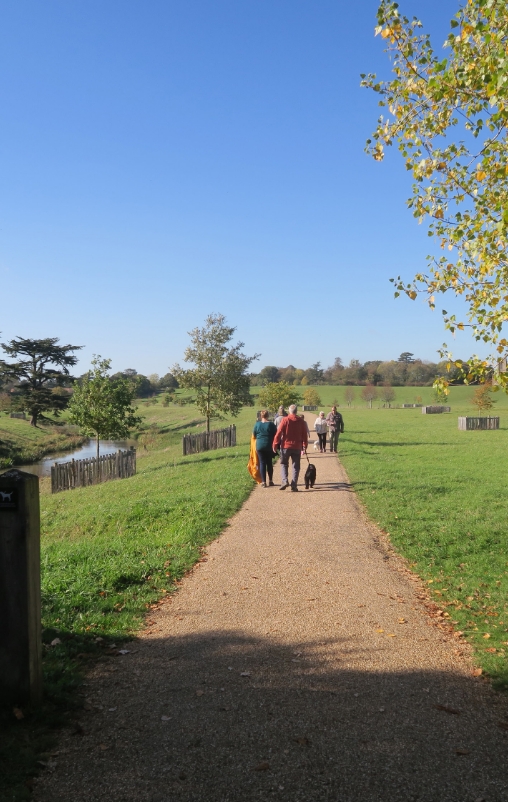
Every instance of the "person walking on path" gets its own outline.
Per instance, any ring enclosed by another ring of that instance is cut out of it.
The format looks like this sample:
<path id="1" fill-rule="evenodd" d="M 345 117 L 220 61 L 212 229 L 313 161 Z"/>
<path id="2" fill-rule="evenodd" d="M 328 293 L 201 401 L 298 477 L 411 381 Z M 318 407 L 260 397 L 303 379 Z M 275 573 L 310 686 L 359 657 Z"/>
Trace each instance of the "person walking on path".
<path id="1" fill-rule="evenodd" d="M 334 404 L 331 411 L 327 416 L 326 421 L 328 427 L 330 438 L 330 452 L 334 452 L 337 453 L 339 434 L 344 432 L 344 424 L 342 414 L 336 410 L 337 408 Z"/>
<path id="2" fill-rule="evenodd" d="M 326 452 L 327 423 L 325 418 L 324 411 L 321 411 L 318 418 L 316 420 L 314 426 L 316 432 L 318 436 L 319 444 L 319 449 L 322 454 Z"/>
<path id="3" fill-rule="evenodd" d="M 275 424 L 269 420 L 269 414 L 267 410 L 261 410 L 261 420 L 256 422 L 252 434 L 256 441 L 256 449 L 258 457 L 259 466 L 259 470 L 261 477 L 261 487 L 273 486 L 273 454 L 272 443 L 277 430 Z"/>
<path id="4" fill-rule="evenodd" d="M 305 451 L 308 444 L 308 427 L 304 419 L 297 415 L 297 408 L 294 404 L 289 407 L 289 413 L 287 417 L 283 418 L 277 429 L 273 442 L 273 449 L 276 450 L 280 447 L 281 451 L 281 483 L 280 490 L 284 490 L 289 487 L 288 476 L 289 460 L 291 457 L 292 465 L 292 471 L 291 490 L 295 493 L 298 489 L 297 485 L 300 469 L 300 462 L 302 450 Z"/>
<path id="5" fill-rule="evenodd" d="M 287 417 L 287 414 L 283 406 L 280 406 L 276 415 L 274 419 L 274 423 L 277 429 L 284 417 Z"/>

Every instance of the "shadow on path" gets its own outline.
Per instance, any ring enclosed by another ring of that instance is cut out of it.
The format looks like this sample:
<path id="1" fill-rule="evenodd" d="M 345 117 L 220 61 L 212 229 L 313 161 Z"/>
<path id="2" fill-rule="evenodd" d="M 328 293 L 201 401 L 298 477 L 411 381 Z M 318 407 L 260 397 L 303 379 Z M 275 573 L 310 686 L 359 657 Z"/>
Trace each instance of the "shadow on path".
<path id="1" fill-rule="evenodd" d="M 80 721 L 85 735 L 68 737 L 57 769 L 35 796 L 38 802 L 103 802 L 168 802 L 175 799 L 191 802 L 249 802 L 268 798 L 292 802 L 388 802 L 505 802 L 508 797 L 506 754 L 508 731 L 502 726 L 508 703 L 477 680 L 445 672 L 399 670 L 394 673 L 353 670 L 350 663 L 373 658 L 373 649 L 360 646 L 354 634 L 318 641 L 280 643 L 276 633 L 254 639 L 236 631 L 218 631 L 131 644 L 131 653 L 101 665 L 87 687 L 90 711 Z M 378 651 L 391 648 L 383 642 Z M 330 647 L 336 658 L 330 661 Z"/>

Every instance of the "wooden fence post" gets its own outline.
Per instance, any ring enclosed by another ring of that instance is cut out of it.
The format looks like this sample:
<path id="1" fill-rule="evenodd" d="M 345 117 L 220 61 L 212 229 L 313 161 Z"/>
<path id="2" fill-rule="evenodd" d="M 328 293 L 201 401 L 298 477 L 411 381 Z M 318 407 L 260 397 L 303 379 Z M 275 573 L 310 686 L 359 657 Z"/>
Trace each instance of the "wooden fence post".
<path id="1" fill-rule="evenodd" d="M 39 481 L 37 476 L 13 469 L 0 475 L 0 702 L 8 704 L 20 704 L 29 700 L 34 704 L 40 703 L 42 696 L 42 655 L 41 622 Z"/>

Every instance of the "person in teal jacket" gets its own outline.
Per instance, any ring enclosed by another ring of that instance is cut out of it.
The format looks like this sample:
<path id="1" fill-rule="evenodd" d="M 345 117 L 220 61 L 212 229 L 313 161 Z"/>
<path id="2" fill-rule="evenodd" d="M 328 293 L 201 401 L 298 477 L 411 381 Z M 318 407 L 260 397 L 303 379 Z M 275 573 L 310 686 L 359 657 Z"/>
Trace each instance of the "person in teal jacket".
<path id="1" fill-rule="evenodd" d="M 277 430 L 275 424 L 269 420 L 269 414 L 267 410 L 261 410 L 261 420 L 256 422 L 253 431 L 253 436 L 256 440 L 256 447 L 259 463 L 259 469 L 262 481 L 261 487 L 273 486 L 273 454 L 272 443 Z"/>

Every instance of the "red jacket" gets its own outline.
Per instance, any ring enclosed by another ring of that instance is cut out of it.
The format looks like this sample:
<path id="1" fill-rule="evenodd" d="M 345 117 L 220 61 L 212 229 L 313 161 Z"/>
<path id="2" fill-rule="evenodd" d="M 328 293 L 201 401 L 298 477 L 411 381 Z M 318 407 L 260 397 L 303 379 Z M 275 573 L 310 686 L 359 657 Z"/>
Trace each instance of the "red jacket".
<path id="1" fill-rule="evenodd" d="M 280 444 L 282 448 L 300 450 L 307 447 L 308 442 L 307 427 L 304 419 L 292 414 L 288 414 L 280 423 L 273 441 L 273 449 L 276 450 Z"/>

